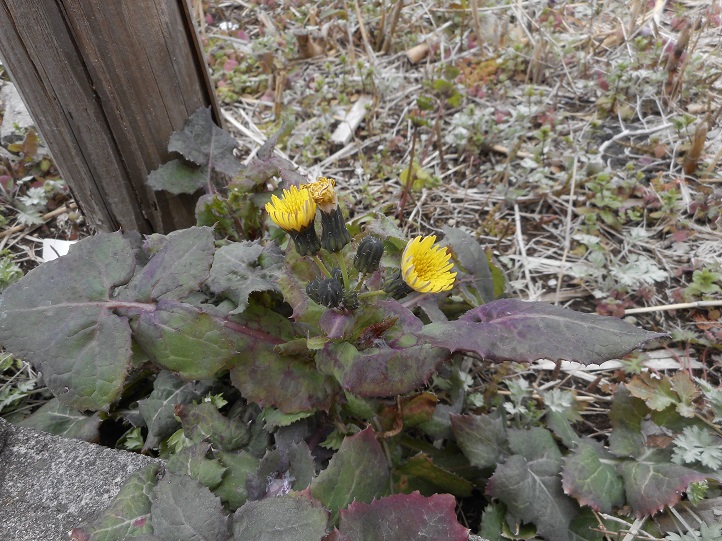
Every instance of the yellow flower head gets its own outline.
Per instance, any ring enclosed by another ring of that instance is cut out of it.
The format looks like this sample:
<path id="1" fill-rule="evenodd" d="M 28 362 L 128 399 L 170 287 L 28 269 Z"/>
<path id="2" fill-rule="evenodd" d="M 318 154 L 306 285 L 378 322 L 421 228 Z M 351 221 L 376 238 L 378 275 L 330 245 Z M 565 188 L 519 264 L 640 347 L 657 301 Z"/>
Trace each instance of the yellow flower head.
<path id="1" fill-rule="evenodd" d="M 265 208 L 272 220 L 280 227 L 286 231 L 294 231 L 299 232 L 313 223 L 316 211 L 316 204 L 312 198 L 308 190 L 298 188 L 297 186 L 293 185 L 288 190 L 284 189 L 281 199 L 272 194 L 272 201 L 266 204 Z"/>
<path id="2" fill-rule="evenodd" d="M 401 262 L 401 271 L 403 279 L 410 287 L 419 292 L 426 293 L 435 293 L 450 290 L 453 286 L 456 274 L 449 271 L 454 265 L 449 262 L 451 255 L 446 249 L 435 245 L 436 235 L 426 237 L 418 236 L 408 243 L 402 255 Z"/>
<path id="3" fill-rule="evenodd" d="M 335 190 L 335 180 L 331 178 L 319 177 L 316 182 L 313 182 L 303 186 L 309 192 L 311 197 L 318 206 L 322 212 L 328 213 L 337 208 L 338 204 L 337 196 Z"/>

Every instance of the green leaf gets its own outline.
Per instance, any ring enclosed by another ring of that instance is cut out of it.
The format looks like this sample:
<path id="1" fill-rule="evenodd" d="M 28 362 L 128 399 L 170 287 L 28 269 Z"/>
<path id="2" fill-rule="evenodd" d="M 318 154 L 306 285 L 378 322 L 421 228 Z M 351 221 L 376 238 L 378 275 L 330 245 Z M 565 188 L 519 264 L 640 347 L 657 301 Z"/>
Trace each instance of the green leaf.
<path id="1" fill-rule="evenodd" d="M 133 325 L 135 341 L 153 362 L 164 368 L 175 372 L 185 379 L 205 379 L 214 378 L 231 363 L 244 337 L 227 326 L 225 320 L 203 312 L 192 306 L 174 301 L 160 300 L 155 311 L 142 313 Z"/>
<path id="2" fill-rule="evenodd" d="M 489 503 L 483 511 L 479 532 L 479 536 L 489 541 L 501 541 L 501 538 L 504 525 L 506 510 L 505 506 L 500 503 Z"/>
<path id="3" fill-rule="evenodd" d="M 147 398 L 139 401 L 139 411 L 146 423 L 148 433 L 143 449 L 157 448 L 162 439 L 171 435 L 181 425 L 175 415 L 175 404 L 187 404 L 204 396 L 210 387 L 210 382 L 199 381 L 195 382 L 188 382 L 181 379 L 169 371 L 163 370 L 157 376 L 153 386 L 153 390 Z"/>
<path id="4" fill-rule="evenodd" d="M 64 405 L 58 399 L 54 398 L 44 404 L 32 414 L 18 423 L 21 426 L 25 426 L 67 438 L 74 438 L 90 442 L 98 443 L 100 437 L 99 428 L 101 421 L 99 414 L 86 415 Z"/>
<path id="5" fill-rule="evenodd" d="M 222 415 L 213 404 L 206 402 L 198 404 L 178 404 L 175 408 L 176 415 L 181 419 L 181 423 L 186 437 L 196 443 L 206 439 L 224 451 L 233 451 L 246 445 L 250 438 L 250 431 L 247 425 L 237 418 L 229 419 Z"/>
<path id="6" fill-rule="evenodd" d="M 498 362 L 503 361 L 530 362 L 540 359 L 579 361 L 583 364 L 600 364 L 607 360 L 620 357 L 647 341 L 664 335 L 639 329 L 617 318 L 581 313 L 540 302 L 527 302 L 516 299 L 501 299 L 471 310 L 455 321 L 431 323 L 425 326 L 421 334 L 430 344 L 454 351 L 472 352 L 486 359 Z"/>
<path id="7" fill-rule="evenodd" d="M 208 184 L 209 180 L 209 171 L 207 166 L 198 166 L 190 165 L 177 158 L 160 166 L 149 174 L 147 181 L 150 187 L 156 191 L 165 191 L 174 195 L 185 194 L 193 194 Z"/>
<path id="8" fill-rule="evenodd" d="M 215 125 L 213 121 L 210 107 L 201 107 L 192 114 L 187 121 L 182 131 L 172 133 L 167 150 L 179 153 L 188 160 L 200 166 L 207 166 L 233 177 L 243 169 L 238 159 L 232 154 L 237 145 L 236 140 L 222 129 Z"/>
<path id="9" fill-rule="evenodd" d="M 269 267 L 262 267 L 258 261 L 264 250 L 268 250 L 256 242 L 244 241 L 223 246 L 216 253 L 207 284 L 212 292 L 230 299 L 238 305 L 230 314 L 242 313 L 248 307 L 248 297 L 252 292 L 263 291 L 278 291 L 276 283 L 281 269 L 281 265 L 273 265 Z"/>
<path id="10" fill-rule="evenodd" d="M 246 502 L 248 495 L 246 487 L 246 483 L 249 476 L 253 474 L 258 468 L 260 460 L 246 451 L 242 451 L 238 453 L 230 453 L 222 452 L 218 453 L 218 457 L 226 470 L 220 485 L 215 488 L 214 493 L 222 499 L 229 507 L 233 511 L 239 508 Z"/>
<path id="11" fill-rule="evenodd" d="M 210 490 L 194 479 L 187 476 L 180 476 L 168 473 L 158 483 L 155 489 L 155 496 L 151 508 L 151 512 L 154 534 L 163 541 L 227 541 L 229 534 L 229 520 L 223 509 L 220 499 L 212 494 Z"/>
<path id="12" fill-rule="evenodd" d="M 213 227 L 216 234 L 222 238 L 230 238 L 234 240 L 238 238 L 238 233 L 232 216 L 230 215 L 231 211 L 228 200 L 219 194 L 204 194 L 199 197 L 195 209 L 196 225 Z"/>
<path id="13" fill-rule="evenodd" d="M 486 487 L 486 494 L 497 498 L 506 504 L 508 513 L 517 520 L 534 523 L 537 527 L 538 532 L 547 538 L 562 541 L 570 541 L 569 524 L 578 511 L 573 501 L 563 493 L 559 475 L 561 467 L 561 455 L 550 433 L 546 430 L 538 428 L 527 431 L 519 430 L 509 430 L 510 447 L 517 453 L 498 466 Z"/>
<path id="14" fill-rule="evenodd" d="M 337 521 L 339 511 L 355 500 L 359 502 L 370 502 L 386 493 L 389 485 L 389 472 L 385 456 L 370 427 L 353 436 L 346 437 L 339 450 L 331 459 L 327 468 L 320 473 L 311 483 L 311 494 L 318 499 L 330 510 L 332 523 Z"/>
<path id="15" fill-rule="evenodd" d="M 134 252 L 129 242 L 120 233 L 99 235 L 85 239 L 72 247 L 68 255 L 41 265 L 4 291 L 0 306 L 0 342 L 14 355 L 28 360 L 43 376 L 48 387 L 63 404 L 79 410 L 98 410 L 106 407 L 120 395 L 131 360 L 131 331 L 126 318 L 114 315 L 109 300 L 115 289 L 129 281 L 135 268 Z"/>
<path id="16" fill-rule="evenodd" d="M 395 469 L 397 473 L 412 477 L 408 481 L 410 490 L 414 490 L 415 486 L 415 479 L 422 480 L 424 485 L 430 485 L 430 495 L 437 493 L 449 493 L 459 497 L 469 497 L 472 493 L 473 485 L 470 481 L 435 464 L 432 458 L 423 453 L 418 453 L 403 464 Z M 419 488 L 423 494 L 426 491 Z"/>
<path id="17" fill-rule="evenodd" d="M 494 281 L 484 248 L 471 235 L 460 229 L 444 226 L 443 230 L 446 240 L 453 251 L 453 256 L 460 266 L 463 274 L 457 274 L 455 284 L 459 287 L 462 294 L 473 306 L 493 301 L 495 297 Z"/>
<path id="18" fill-rule="evenodd" d="M 643 451 L 645 439 L 641 432 L 641 424 L 649 411 L 643 401 L 632 396 L 624 385 L 620 385 L 615 393 L 610 410 L 609 418 L 612 425 L 612 431 L 609 437 L 609 449 L 612 454 L 621 457 L 628 457 L 637 456 Z"/>
<path id="19" fill-rule="evenodd" d="M 118 299 L 139 302 L 148 302 L 160 299 L 181 300 L 189 294 L 198 290 L 208 279 L 215 252 L 214 239 L 212 229 L 208 227 L 193 227 L 169 233 L 162 247 L 134 277 L 130 282 L 118 295 Z"/>
<path id="20" fill-rule="evenodd" d="M 172 455 L 166 464 L 166 470 L 171 473 L 181 475 L 187 475 L 198 481 L 205 486 L 212 490 L 216 488 L 221 482 L 226 468 L 216 460 L 207 458 L 210 447 L 209 443 L 201 442 L 189 447 L 184 448 Z"/>
<path id="21" fill-rule="evenodd" d="M 411 540 L 456 541 L 468 541 L 469 530 L 459 524 L 455 514 L 456 500 L 449 494 L 439 494 L 429 497 L 425 497 L 415 492 L 410 494 L 397 494 L 374 501 L 369 504 L 357 501 L 341 512 L 339 530 L 345 541 L 388 541 Z"/>
<path id="22" fill-rule="evenodd" d="M 489 468 L 499 463 L 502 458 L 510 454 L 508 446 L 506 429 L 504 419 L 499 416 L 481 415 L 461 415 L 451 414 L 451 425 L 458 444 L 464 454 L 474 466 L 481 468 Z"/>
<path id="23" fill-rule="evenodd" d="M 557 388 L 543 394 L 545 409 L 545 418 L 547 427 L 569 448 L 573 448 L 580 439 L 572 427 L 572 423 L 582 420 L 579 410 L 577 402 L 573 393 L 568 391 L 561 391 Z"/>
<path id="24" fill-rule="evenodd" d="M 704 480 L 708 475 L 680 465 L 670 463 L 668 453 L 657 450 L 652 450 L 645 453 L 640 459 L 626 461 L 618 466 L 618 470 L 624 481 L 627 502 L 637 517 L 655 514 L 666 506 L 673 506 L 681 499 L 682 493 L 690 483 Z"/>
<path id="25" fill-rule="evenodd" d="M 153 496 L 153 488 L 156 484 L 160 467 L 156 465 L 149 465 L 133 474 L 127 479 L 114 499 L 105 511 L 87 527 L 82 529 L 87 537 L 77 537 L 88 539 L 88 541 L 119 541 L 147 534 L 153 533 L 150 516 L 151 512 L 151 503 Z"/>
<path id="26" fill-rule="evenodd" d="M 328 519 L 327 512 L 320 503 L 312 498 L 308 493 L 290 493 L 286 495 L 258 501 L 248 501 L 233 514 L 233 541 L 320 541 L 325 537 Z"/>
<path id="27" fill-rule="evenodd" d="M 311 412 L 303 412 L 287 414 L 273 408 L 267 408 L 263 410 L 263 418 L 266 426 L 269 430 L 280 427 L 288 426 L 299 420 L 306 418 L 314 414 Z"/>
<path id="28" fill-rule="evenodd" d="M 615 507 L 621 507 L 624 503 L 624 488 L 622 480 L 616 471 L 614 457 L 607 452 L 601 443 L 588 438 L 580 439 L 577 446 L 572 453 L 565 458 L 562 473 L 563 488 L 565 493 L 574 497 L 580 504 L 589 506 L 596 511 L 610 514 Z"/>

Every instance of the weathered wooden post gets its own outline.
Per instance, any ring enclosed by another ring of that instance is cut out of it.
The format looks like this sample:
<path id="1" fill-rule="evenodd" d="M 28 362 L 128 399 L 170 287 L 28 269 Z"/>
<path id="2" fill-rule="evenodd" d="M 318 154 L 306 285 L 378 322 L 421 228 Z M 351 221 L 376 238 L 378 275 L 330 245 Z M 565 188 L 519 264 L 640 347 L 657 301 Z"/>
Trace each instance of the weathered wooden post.
<path id="1" fill-rule="evenodd" d="M 137 230 L 143 233 L 165 232 L 192 225 L 195 198 L 153 192 L 146 184 L 146 175 L 168 159 L 167 144 L 171 133 L 182 128 L 187 117 L 201 106 L 211 106 L 217 123 L 220 117 L 212 85 L 186 0 L 0 0 L 0 54 L 48 145 L 60 171 L 92 225 L 101 230 Z"/>

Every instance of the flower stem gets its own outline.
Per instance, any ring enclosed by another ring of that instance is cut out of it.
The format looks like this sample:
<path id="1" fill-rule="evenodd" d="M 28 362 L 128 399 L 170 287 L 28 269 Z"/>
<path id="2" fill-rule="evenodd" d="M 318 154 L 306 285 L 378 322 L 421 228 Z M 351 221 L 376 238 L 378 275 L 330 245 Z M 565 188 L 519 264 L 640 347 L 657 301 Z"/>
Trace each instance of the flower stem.
<path id="1" fill-rule="evenodd" d="M 360 291 L 365 280 L 367 276 L 367 274 L 366 273 L 362 273 L 360 278 L 355 288 L 355 291 Z"/>
<path id="2" fill-rule="evenodd" d="M 377 290 L 375 291 L 371 291 L 359 294 L 358 297 L 359 299 L 372 297 L 382 295 L 386 295 L 387 293 L 383 290 Z"/>
<path id="3" fill-rule="evenodd" d="M 344 290 L 349 291 L 349 283 L 348 272 L 345 261 L 344 257 L 340 251 L 337 252 L 335 252 L 337 260 L 338 260 L 340 269 L 341 269 L 343 280 Z"/>
<path id="4" fill-rule="evenodd" d="M 313 255 L 314 259 L 320 269 L 325 276 L 327 278 L 331 278 L 331 275 L 329 271 L 325 265 L 322 260 L 318 255 Z"/>

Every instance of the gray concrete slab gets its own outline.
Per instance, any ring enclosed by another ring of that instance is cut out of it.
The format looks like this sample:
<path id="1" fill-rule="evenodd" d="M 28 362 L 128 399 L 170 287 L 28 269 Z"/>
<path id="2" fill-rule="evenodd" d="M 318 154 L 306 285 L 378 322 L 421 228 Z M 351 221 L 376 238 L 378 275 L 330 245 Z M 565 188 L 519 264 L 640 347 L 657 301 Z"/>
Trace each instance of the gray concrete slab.
<path id="1" fill-rule="evenodd" d="M 108 448 L 78 440 L 68 439 L 10 424 L 0 418 L 0 541 L 67 541 L 70 529 L 90 520 L 107 507 L 129 475 L 156 460 L 136 454 Z"/>

